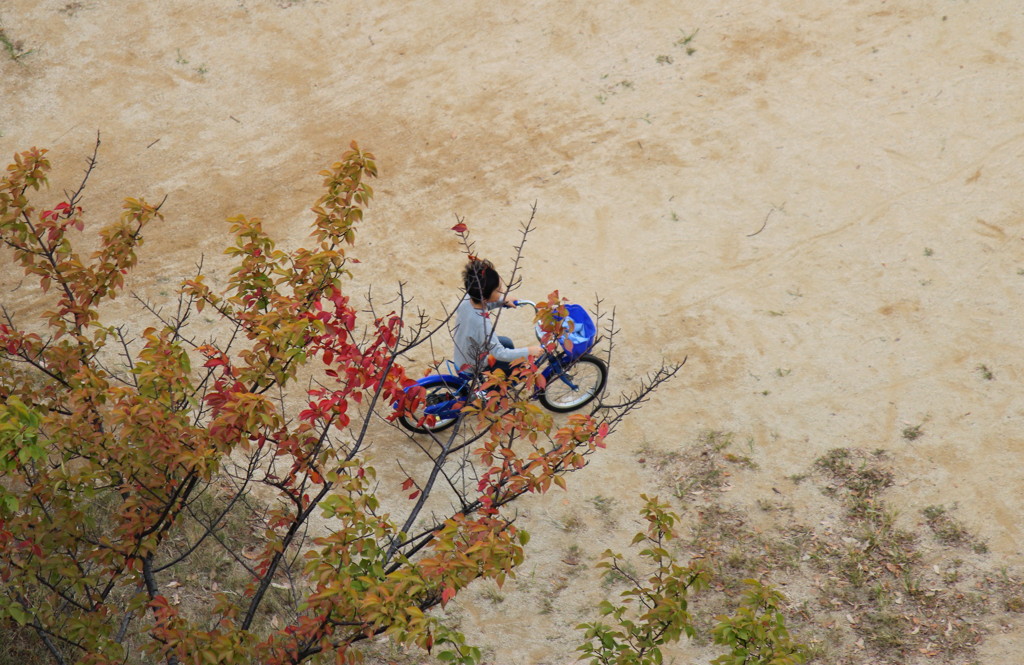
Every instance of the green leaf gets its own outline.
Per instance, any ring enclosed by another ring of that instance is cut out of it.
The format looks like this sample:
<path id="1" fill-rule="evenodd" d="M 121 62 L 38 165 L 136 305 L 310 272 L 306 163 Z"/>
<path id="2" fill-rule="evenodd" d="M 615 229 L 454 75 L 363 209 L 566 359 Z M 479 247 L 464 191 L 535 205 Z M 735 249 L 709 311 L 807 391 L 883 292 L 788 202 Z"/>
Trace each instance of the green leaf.
<path id="1" fill-rule="evenodd" d="M 29 620 L 29 615 L 20 604 L 13 602 L 7 608 L 8 613 L 19 625 L 23 626 L 27 624 Z"/>

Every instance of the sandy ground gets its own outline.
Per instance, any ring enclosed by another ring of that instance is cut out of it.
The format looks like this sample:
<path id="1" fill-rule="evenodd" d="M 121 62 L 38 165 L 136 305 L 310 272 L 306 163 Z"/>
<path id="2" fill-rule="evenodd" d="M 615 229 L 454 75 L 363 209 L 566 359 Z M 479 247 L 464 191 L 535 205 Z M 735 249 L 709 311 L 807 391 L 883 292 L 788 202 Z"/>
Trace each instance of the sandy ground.
<path id="1" fill-rule="evenodd" d="M 94 220 L 112 217 L 122 196 L 166 197 L 166 224 L 150 232 L 135 286 L 155 293 L 188 272 L 203 252 L 215 277 L 228 214 L 259 215 L 286 246 L 305 240 L 307 209 L 319 194 L 317 172 L 355 138 L 379 157 L 377 196 L 361 236 L 359 285 L 404 282 L 419 304 L 436 313 L 452 302 L 461 260 L 451 226 L 463 216 L 483 253 L 505 268 L 520 225 L 537 202 L 536 229 L 527 248 L 522 296 L 540 298 L 553 289 L 587 303 L 597 293 L 616 309 L 621 329 L 613 389 L 662 362 L 690 357 L 685 371 L 626 429 L 570 494 L 549 497 L 529 508 L 537 551 L 527 563 L 539 572 L 564 535 L 551 524 L 596 487 L 619 496 L 627 515 L 651 481 L 634 461 L 638 447 L 672 451 L 711 427 L 750 438 L 765 479 L 784 478 L 837 445 L 888 449 L 909 482 L 899 496 L 907 513 L 933 503 L 958 504 L 961 519 L 988 542 L 996 565 L 1024 567 L 1024 400 L 1018 385 L 1023 377 L 1024 195 L 1020 186 L 1024 148 L 1024 9 L 1017 0 L 804 0 L 655 2 L 337 2 L 309 0 L 184 0 L 125 3 L 108 0 L 2 0 L 0 24 L 20 59 L 0 51 L 0 154 L 36 145 L 51 148 L 58 188 L 74 182 L 99 130 L 104 143 L 86 204 Z M 466 607 L 463 627 L 503 663 L 571 661 L 561 642 L 529 650 L 523 644 L 535 630 L 568 631 L 577 619 L 510 610 L 511 601 L 498 613 Z M 981 663 L 1017 663 L 1020 631 L 988 638 Z M 580 538 L 597 553 L 607 539 L 597 528 Z M 900 432 L 920 424 L 924 435 L 909 443 Z M 501 635 L 480 623 L 501 614 Z M 505 331 L 527 336 L 526 322 Z"/>

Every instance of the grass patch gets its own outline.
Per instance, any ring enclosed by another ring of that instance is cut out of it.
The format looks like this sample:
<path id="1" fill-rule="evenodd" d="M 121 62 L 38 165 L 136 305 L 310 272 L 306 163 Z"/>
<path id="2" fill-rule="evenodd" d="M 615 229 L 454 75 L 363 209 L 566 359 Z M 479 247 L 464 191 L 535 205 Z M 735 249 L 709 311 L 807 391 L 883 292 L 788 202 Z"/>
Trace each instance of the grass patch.
<path id="1" fill-rule="evenodd" d="M 728 611 L 728 602 L 745 578 L 764 579 L 784 590 L 790 602 L 787 612 L 789 628 L 813 653 L 812 662 L 918 665 L 941 656 L 947 662 L 971 662 L 987 628 L 1000 615 L 1024 613 L 1024 586 L 1008 572 L 997 573 L 984 567 L 983 559 L 962 556 L 963 546 L 977 552 L 974 536 L 953 519 L 947 506 L 931 506 L 925 510 L 925 523 L 903 516 L 885 499 L 896 478 L 886 451 L 836 447 L 813 461 L 807 469 L 789 477 L 795 482 L 813 483 L 826 498 L 809 522 L 787 495 L 760 497 L 723 492 L 733 464 L 726 457 L 733 435 L 708 431 L 690 446 L 661 457 L 645 451 L 650 468 L 683 505 L 687 554 L 705 559 L 715 573 L 710 589 L 693 598 L 692 608 L 698 630 L 711 624 L 710 616 Z M 698 491 L 678 491 L 682 477 Z M 756 471 L 754 459 L 742 468 Z"/>
<path id="2" fill-rule="evenodd" d="M 27 626 L 21 626 L 10 620 L 1 620 L 0 625 L 0 664 L 19 665 L 49 665 L 53 662 L 52 658 L 42 646 L 34 630 Z"/>
<path id="3" fill-rule="evenodd" d="M 814 469 L 825 474 L 828 480 L 823 490 L 826 494 L 847 499 L 847 506 L 851 513 L 858 515 L 876 515 L 877 511 L 873 505 L 875 497 L 894 483 L 893 473 L 884 465 L 887 458 L 885 451 L 877 450 L 871 453 L 843 448 L 837 448 L 829 451 L 814 462 Z"/>
<path id="4" fill-rule="evenodd" d="M 958 520 L 951 515 L 951 511 L 942 505 L 930 505 L 921 511 L 929 528 L 932 532 L 936 540 L 944 545 L 956 547 L 968 547 L 976 553 L 981 554 L 987 553 L 988 549 L 987 544 L 975 536 Z"/>
<path id="5" fill-rule="evenodd" d="M 267 509 L 252 495 L 244 495 L 233 503 L 210 486 L 194 497 L 180 519 L 181 526 L 170 537 L 168 550 L 182 556 L 188 553 L 188 557 L 172 565 L 175 556 L 157 562 L 158 568 L 168 566 L 161 574 L 161 578 L 168 581 L 166 594 L 184 617 L 194 616 L 197 609 L 208 604 L 214 593 L 223 592 L 236 601 L 245 603 L 244 590 L 254 580 L 248 569 L 258 556 L 262 541 L 259 536 L 266 527 L 260 516 Z M 295 620 L 299 614 L 298 601 L 303 589 L 294 588 L 299 577 L 293 574 L 293 568 L 303 564 L 293 561 L 280 569 L 256 615 L 256 621 L 261 628 L 277 628 Z M 207 536 L 210 524 L 218 523 L 217 537 Z"/>
<path id="6" fill-rule="evenodd" d="M 709 430 L 702 433 L 695 444 L 681 453 L 673 453 L 663 456 L 655 467 L 685 466 L 685 472 L 676 476 L 673 494 L 678 498 L 683 498 L 689 494 L 720 490 L 728 485 L 729 478 L 732 474 L 728 467 L 730 465 L 749 470 L 757 470 L 757 465 L 749 456 L 735 453 L 728 450 L 734 445 L 735 435 L 729 432 Z M 752 449 L 752 441 L 748 441 Z"/>

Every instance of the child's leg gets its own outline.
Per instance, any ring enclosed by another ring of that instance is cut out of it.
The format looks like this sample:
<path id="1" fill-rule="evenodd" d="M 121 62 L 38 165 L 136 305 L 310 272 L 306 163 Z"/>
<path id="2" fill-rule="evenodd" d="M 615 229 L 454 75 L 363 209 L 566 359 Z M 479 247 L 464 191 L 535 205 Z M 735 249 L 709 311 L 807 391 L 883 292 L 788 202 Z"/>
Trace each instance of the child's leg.
<path id="1" fill-rule="evenodd" d="M 496 361 L 493 366 L 484 368 L 492 371 L 500 369 L 508 376 L 511 372 L 511 367 L 510 363 L 500 361 Z M 514 342 L 509 337 L 501 336 L 497 336 L 496 339 L 503 347 L 510 349 L 515 348 Z"/>

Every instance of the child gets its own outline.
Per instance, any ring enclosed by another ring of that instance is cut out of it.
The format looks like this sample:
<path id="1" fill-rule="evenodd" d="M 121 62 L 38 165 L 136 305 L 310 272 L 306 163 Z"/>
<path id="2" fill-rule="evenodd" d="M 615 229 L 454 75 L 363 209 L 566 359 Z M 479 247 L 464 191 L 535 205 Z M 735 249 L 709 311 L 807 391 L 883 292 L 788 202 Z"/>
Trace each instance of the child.
<path id="1" fill-rule="evenodd" d="M 500 277 L 489 261 L 474 258 L 469 261 L 462 272 L 466 295 L 457 307 L 454 334 L 455 349 L 454 362 L 460 368 L 478 372 L 489 369 L 503 369 L 507 375 L 512 361 L 530 356 L 539 357 L 544 350 L 538 345 L 516 348 L 510 338 L 495 336 L 489 310 L 501 306 L 515 307 L 504 300 L 505 289 Z M 490 354 L 497 361 L 491 367 L 487 359 Z"/>

